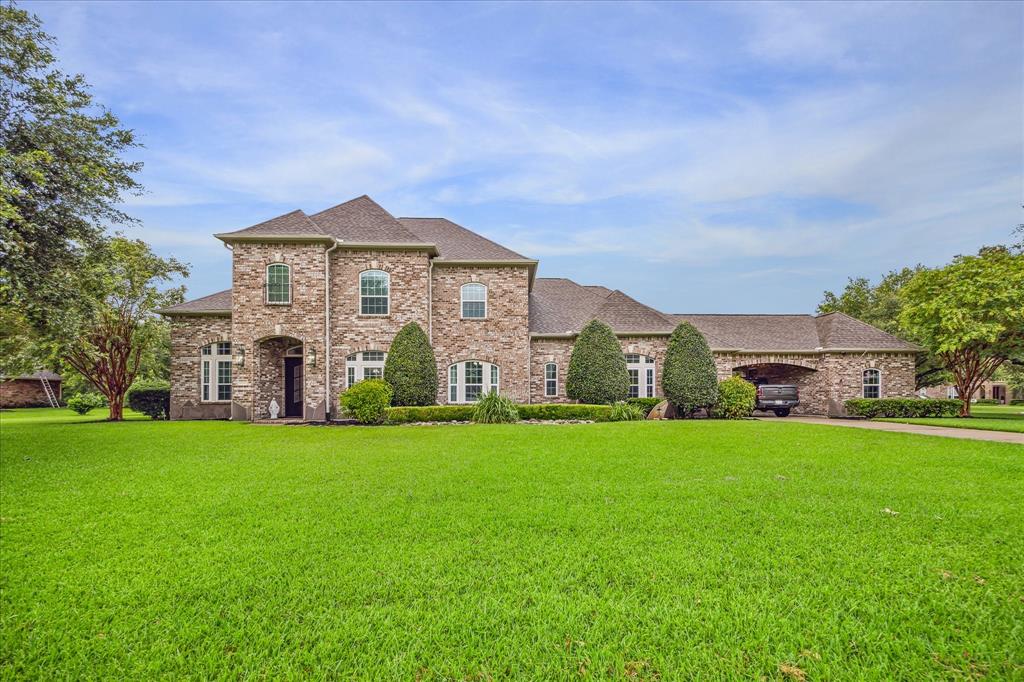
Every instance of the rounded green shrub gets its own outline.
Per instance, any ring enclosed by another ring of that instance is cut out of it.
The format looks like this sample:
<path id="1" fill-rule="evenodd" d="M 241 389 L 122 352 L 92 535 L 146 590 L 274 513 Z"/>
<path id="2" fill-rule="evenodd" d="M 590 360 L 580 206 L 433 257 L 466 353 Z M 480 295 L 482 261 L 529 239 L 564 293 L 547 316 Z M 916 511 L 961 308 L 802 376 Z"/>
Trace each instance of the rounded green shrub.
<path id="1" fill-rule="evenodd" d="M 170 407 L 170 383 L 162 380 L 142 380 L 134 382 L 126 394 L 126 404 L 131 409 L 146 415 L 155 420 L 164 419 L 169 419 Z"/>
<path id="2" fill-rule="evenodd" d="M 576 340 L 571 354 L 565 383 L 567 396 L 582 403 L 591 404 L 610 404 L 628 397 L 630 382 L 624 355 L 612 328 L 599 320 L 593 320 L 584 327 Z"/>
<path id="3" fill-rule="evenodd" d="M 509 398 L 501 395 L 496 391 L 490 391 L 477 402 L 473 415 L 473 421 L 480 423 L 513 423 L 519 421 L 519 414 L 515 403 Z"/>
<path id="4" fill-rule="evenodd" d="M 622 401 L 618 401 L 612 405 L 610 415 L 610 421 L 636 421 L 645 419 L 645 414 L 643 408 L 637 405 Z"/>
<path id="5" fill-rule="evenodd" d="M 690 323 L 682 322 L 674 330 L 668 343 L 663 371 L 662 384 L 665 396 L 683 416 L 691 416 L 698 410 L 712 408 L 717 401 L 718 393 L 717 373 L 711 351 L 703 335 Z"/>
<path id="6" fill-rule="evenodd" d="M 391 386 L 385 381 L 381 379 L 369 379 L 357 383 L 340 395 L 339 401 L 342 411 L 364 424 L 378 424 L 384 422 L 393 394 Z"/>
<path id="7" fill-rule="evenodd" d="M 104 407 L 106 403 L 103 397 L 94 393 L 82 393 L 71 397 L 67 401 L 67 407 L 79 415 L 84 415 L 91 411 L 91 410 Z"/>
<path id="8" fill-rule="evenodd" d="M 628 404 L 637 406 L 641 409 L 645 418 L 651 411 L 655 407 L 665 399 L 658 397 L 642 397 L 636 397 L 634 398 L 628 398 L 625 402 Z"/>
<path id="9" fill-rule="evenodd" d="M 719 394 L 718 401 L 712 411 L 712 417 L 724 419 L 742 419 L 751 416 L 756 406 L 757 390 L 755 385 L 738 376 L 733 376 L 718 383 Z"/>
<path id="10" fill-rule="evenodd" d="M 394 338 L 386 358 L 383 374 L 384 380 L 390 384 L 393 390 L 392 404 L 396 406 L 426 406 L 435 404 L 438 390 L 438 376 L 435 356 L 426 334 L 416 322 L 410 322 L 403 327 Z"/>

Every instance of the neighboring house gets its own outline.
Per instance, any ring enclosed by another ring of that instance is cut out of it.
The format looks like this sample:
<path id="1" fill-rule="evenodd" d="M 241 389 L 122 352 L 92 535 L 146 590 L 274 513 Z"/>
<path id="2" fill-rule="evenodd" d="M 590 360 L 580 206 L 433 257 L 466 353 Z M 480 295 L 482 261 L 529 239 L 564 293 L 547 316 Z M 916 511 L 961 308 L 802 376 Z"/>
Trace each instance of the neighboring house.
<path id="1" fill-rule="evenodd" d="M 232 288 L 161 311 L 172 320 L 172 419 L 229 418 L 247 420 L 268 418 L 270 401 L 275 398 L 284 416 L 316 421 L 335 413 L 339 394 L 358 380 L 380 376 L 393 337 L 405 324 L 416 321 L 429 335 L 438 363 L 438 403 L 466 403 L 495 388 L 520 403 L 565 402 L 565 376 L 574 339 L 583 326 L 595 317 L 609 324 L 619 336 L 631 376 L 633 396 L 658 396 L 668 335 L 681 320 L 692 322 L 706 337 L 714 353 L 720 379 L 736 373 L 800 386 L 803 413 L 838 413 L 844 400 L 856 397 L 913 396 L 915 346 L 845 315 L 672 315 L 655 310 L 620 292 L 558 278 L 536 278 L 538 263 L 443 218 L 396 218 L 364 195 L 311 216 L 298 210 L 245 229 L 215 235 L 233 251 Z"/>
<path id="2" fill-rule="evenodd" d="M 1006 382 L 996 381 L 985 381 L 974 393 L 971 400 L 994 400 L 1001 404 L 1009 404 L 1011 400 L 1024 400 L 1024 391 L 1011 389 Z M 959 397 L 956 387 L 952 385 L 939 385 L 922 389 L 917 393 L 922 397 L 943 399 L 941 398 L 955 399 Z"/>
<path id="3" fill-rule="evenodd" d="M 37 407 L 50 407 L 61 400 L 62 392 L 62 376 L 49 371 L 40 371 L 33 374 L 0 379 L 0 408 Z M 46 392 L 48 383 L 51 392 Z"/>

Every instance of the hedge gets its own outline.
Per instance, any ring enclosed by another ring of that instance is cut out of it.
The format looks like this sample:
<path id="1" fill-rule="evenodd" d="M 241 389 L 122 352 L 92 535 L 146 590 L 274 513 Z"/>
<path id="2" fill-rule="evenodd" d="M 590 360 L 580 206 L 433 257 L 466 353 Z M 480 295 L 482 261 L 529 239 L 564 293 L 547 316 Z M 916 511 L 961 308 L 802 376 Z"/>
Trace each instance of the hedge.
<path id="1" fill-rule="evenodd" d="M 164 419 L 169 419 L 170 407 L 170 386 L 168 382 L 159 380 L 153 381 L 142 380 L 133 384 L 126 393 L 126 404 L 131 409 L 146 415 L 155 420 Z"/>
<path id="2" fill-rule="evenodd" d="M 106 401 L 101 395 L 93 393 L 82 393 L 69 398 L 66 402 L 67 407 L 79 415 L 85 415 L 94 409 L 101 408 L 106 406 Z"/>
<path id="3" fill-rule="evenodd" d="M 851 415 L 870 418 L 891 417 L 918 418 L 927 417 L 958 417 L 962 406 L 961 400 L 936 399 L 892 398 L 890 399 L 852 399 L 845 402 L 847 413 Z"/>
<path id="4" fill-rule="evenodd" d="M 382 377 L 393 387 L 392 404 L 396 406 L 427 406 L 435 404 L 438 387 L 438 375 L 435 356 L 426 334 L 416 322 L 411 322 L 402 327 L 393 340 L 387 355 Z"/>
<path id="5" fill-rule="evenodd" d="M 636 397 L 634 398 L 628 398 L 625 402 L 628 404 L 637 406 L 642 410 L 645 417 L 649 414 L 651 410 L 664 400 L 664 398 L 657 397 L 645 398 Z"/>
<path id="6" fill-rule="evenodd" d="M 393 407 L 386 409 L 386 423 L 397 424 L 419 422 L 467 422 L 472 421 L 475 410 L 475 405 L 435 405 L 431 406 Z"/>
<path id="7" fill-rule="evenodd" d="M 709 409 L 714 406 L 718 398 L 718 388 L 717 373 L 712 354 L 705 338 L 693 325 L 687 322 L 682 322 L 674 330 L 668 342 L 664 364 L 662 384 L 665 397 L 678 408 L 680 416 L 688 417 L 700 409 Z"/>
<path id="8" fill-rule="evenodd" d="M 974 401 L 973 400 L 974 404 L 983 405 L 999 405 L 1003 402 L 995 399 L 982 399 L 978 399 Z"/>
<path id="9" fill-rule="evenodd" d="M 573 420 L 610 421 L 611 405 L 561 404 L 538 404 L 526 405 L 520 404 L 515 406 L 521 420 Z M 386 410 L 386 423 L 397 424 L 419 422 L 468 422 L 473 421 L 476 405 L 448 405 L 413 407 L 391 407 Z"/>
<path id="10" fill-rule="evenodd" d="M 575 420 L 610 421 L 611 405 L 579 404 L 532 404 L 530 405 L 518 405 L 517 409 L 522 420 Z"/>
<path id="11" fill-rule="evenodd" d="M 625 359 L 618 339 L 609 325 L 593 319 L 581 331 L 573 346 L 566 375 L 565 387 L 567 396 L 584 404 L 609 404 L 626 398 L 629 392 L 630 380 Z"/>

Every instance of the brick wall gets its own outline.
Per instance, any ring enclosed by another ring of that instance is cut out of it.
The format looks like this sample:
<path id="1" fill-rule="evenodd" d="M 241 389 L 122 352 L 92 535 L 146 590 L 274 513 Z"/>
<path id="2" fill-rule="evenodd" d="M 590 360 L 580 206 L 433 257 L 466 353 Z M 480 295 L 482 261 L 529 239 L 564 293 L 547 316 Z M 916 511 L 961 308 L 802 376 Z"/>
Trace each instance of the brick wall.
<path id="1" fill-rule="evenodd" d="M 0 408 L 39 407 L 49 407 L 49 402 L 44 389 L 40 381 L 36 379 L 13 379 L 0 382 Z M 61 381 L 50 380 L 51 387 L 59 400 L 61 393 Z"/>
<path id="2" fill-rule="evenodd" d="M 227 419 L 231 414 L 230 403 L 208 402 L 201 402 L 201 348 L 211 343 L 231 340 L 231 318 L 227 316 L 171 317 L 171 419 Z"/>
<path id="3" fill-rule="evenodd" d="M 529 270 L 526 266 L 479 267 L 434 265 L 433 274 L 432 297 L 432 342 L 438 366 L 439 380 L 438 403 L 447 403 L 447 370 L 452 363 L 468 360 L 479 360 L 497 365 L 500 369 L 500 392 L 518 402 L 528 402 L 530 398 L 530 355 L 528 290 L 529 286 Z M 487 315 L 485 319 L 461 319 L 461 285 L 476 282 L 487 285 Z"/>
<path id="4" fill-rule="evenodd" d="M 849 399 L 863 397 L 863 371 L 871 367 L 881 371 L 881 397 L 889 398 L 902 397 L 913 397 L 915 390 L 915 358 L 914 354 L 896 353 L 826 353 L 822 355 L 821 364 L 828 377 L 828 393 L 827 406 L 828 414 L 836 416 L 846 414 L 842 403 Z"/>

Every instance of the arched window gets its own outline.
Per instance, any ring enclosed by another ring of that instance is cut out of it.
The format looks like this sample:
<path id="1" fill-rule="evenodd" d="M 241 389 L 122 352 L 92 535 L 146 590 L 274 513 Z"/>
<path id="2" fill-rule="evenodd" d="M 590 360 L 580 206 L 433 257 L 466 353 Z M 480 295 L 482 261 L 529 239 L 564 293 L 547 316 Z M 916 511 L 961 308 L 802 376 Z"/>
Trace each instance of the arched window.
<path id="1" fill-rule="evenodd" d="M 544 393 L 545 397 L 554 397 L 558 395 L 557 386 L 557 363 L 546 363 L 544 367 L 544 376 L 545 384 Z"/>
<path id="2" fill-rule="evenodd" d="M 465 403 L 476 402 L 486 393 L 499 391 L 499 379 L 500 371 L 497 365 L 479 361 L 466 361 L 453 364 L 449 368 L 449 403 Z"/>
<path id="3" fill-rule="evenodd" d="M 231 342 L 217 342 L 201 347 L 201 401 L 208 402 L 227 401 L 231 400 L 232 369 Z"/>
<path id="4" fill-rule="evenodd" d="M 266 303 L 271 304 L 291 304 L 291 292 L 290 267 L 284 264 L 276 263 L 267 266 L 265 291 L 266 295 Z"/>
<path id="5" fill-rule="evenodd" d="M 880 371 L 877 369 L 865 369 L 863 372 L 863 392 L 862 394 L 864 398 L 880 398 Z"/>
<path id="6" fill-rule="evenodd" d="M 479 283 L 469 283 L 461 287 L 461 311 L 462 318 L 477 319 L 486 318 L 487 298 L 487 287 Z"/>
<path id="7" fill-rule="evenodd" d="M 630 380 L 629 397 L 654 397 L 655 387 L 655 361 L 653 357 L 637 354 L 626 354 L 625 356 Z"/>
<path id="8" fill-rule="evenodd" d="M 366 379 L 383 378 L 383 370 L 387 353 L 382 351 L 362 351 L 364 352 L 349 354 L 346 359 L 347 379 L 346 387 L 350 388 L 356 383 Z"/>
<path id="9" fill-rule="evenodd" d="M 390 277 L 387 272 L 380 270 L 368 270 L 360 273 L 360 315 L 389 315 L 390 284 Z"/>

